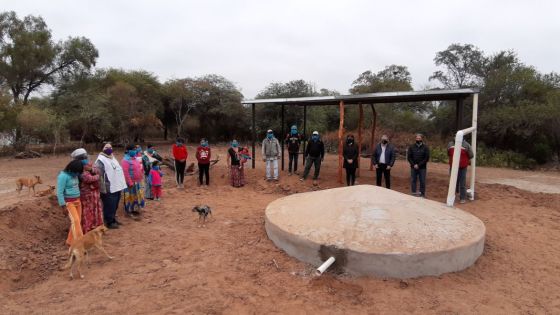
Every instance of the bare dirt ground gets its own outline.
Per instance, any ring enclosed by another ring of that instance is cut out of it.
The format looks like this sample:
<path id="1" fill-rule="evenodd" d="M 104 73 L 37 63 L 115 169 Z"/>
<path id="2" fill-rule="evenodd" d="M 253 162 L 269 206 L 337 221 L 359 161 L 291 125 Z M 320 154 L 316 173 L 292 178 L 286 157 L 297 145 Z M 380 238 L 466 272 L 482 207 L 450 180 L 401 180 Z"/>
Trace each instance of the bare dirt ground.
<path id="1" fill-rule="evenodd" d="M 560 314 L 560 194 L 528 191 L 534 187 L 519 188 L 487 182 L 493 179 L 523 179 L 531 187 L 535 183 L 558 186 L 560 174 L 479 168 L 478 200 L 466 204 L 461 208 L 479 217 L 487 226 L 487 239 L 484 253 L 475 265 L 462 272 L 404 281 L 328 274 L 316 279 L 310 275 L 314 268 L 286 255 L 269 241 L 264 230 L 264 210 L 269 202 L 286 195 L 315 189 L 310 182 L 300 183 L 297 177 L 282 173 L 280 183 L 268 183 L 263 180 L 263 162 L 257 161 L 257 170 L 247 170 L 248 186 L 234 189 L 227 184 L 224 153 L 221 148 L 222 160 L 211 171 L 211 187 L 199 189 L 193 176 L 188 177 L 185 191 L 175 190 L 171 172 L 166 169 L 164 196 L 161 202 L 149 202 L 142 221 L 119 219 L 125 224 L 121 229 L 109 231 L 104 239 L 107 251 L 116 258 L 111 261 L 93 251 L 90 267 L 85 270 L 86 279 L 70 281 L 67 272 L 58 270 L 66 261 L 65 237 L 68 226 L 67 218 L 50 199 L 28 197 L 25 191 L 17 195 L 13 181 L 19 176 L 42 175 L 46 184 L 53 184 L 57 173 L 68 161 L 67 157 L 54 157 L 29 160 L 0 159 L 0 313 L 144 313 L 210 313 L 282 313 L 295 314 L 318 313 L 357 314 L 398 313 L 439 314 Z M 428 172 L 428 198 L 443 202 L 447 191 L 448 169 L 445 164 L 430 164 Z M 336 156 L 330 155 L 323 166 L 319 189 L 336 187 Z M 215 220 L 198 229 L 191 207 L 202 202 L 214 208 Z M 393 172 L 393 189 L 408 193 L 408 166 L 400 160 Z M 359 183 L 374 183 L 374 174 L 363 169 Z"/>

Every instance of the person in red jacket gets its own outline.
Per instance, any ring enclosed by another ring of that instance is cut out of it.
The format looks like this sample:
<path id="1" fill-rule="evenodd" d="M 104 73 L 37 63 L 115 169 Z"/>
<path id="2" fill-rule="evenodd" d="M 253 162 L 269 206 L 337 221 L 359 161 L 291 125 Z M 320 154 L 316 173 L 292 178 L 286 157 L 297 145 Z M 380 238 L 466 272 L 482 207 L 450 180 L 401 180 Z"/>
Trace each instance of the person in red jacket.
<path id="1" fill-rule="evenodd" d="M 209 183 L 209 171 L 211 155 L 211 150 L 208 144 L 208 140 L 205 138 L 203 138 L 200 143 L 200 145 L 197 149 L 196 158 L 198 162 L 199 176 L 199 185 L 202 186 L 203 184 L 203 179 L 205 176 L 205 182 L 208 187 Z"/>
<path id="2" fill-rule="evenodd" d="M 467 169 L 470 161 L 474 156 L 471 146 L 467 141 L 463 140 L 461 147 L 461 151 L 460 156 L 457 183 L 456 192 L 460 192 L 460 203 L 462 204 L 466 203 L 466 185 Z M 455 141 L 453 140 L 448 143 L 448 153 L 450 169 L 451 170 L 453 160 L 453 156 L 455 148 Z"/>
<path id="3" fill-rule="evenodd" d="M 186 162 L 188 155 L 187 149 L 184 143 L 184 139 L 180 137 L 176 139 L 176 143 L 172 147 L 172 155 L 174 159 L 175 173 L 177 188 L 184 188 L 183 182 L 184 180 L 185 170 L 186 166 Z"/>

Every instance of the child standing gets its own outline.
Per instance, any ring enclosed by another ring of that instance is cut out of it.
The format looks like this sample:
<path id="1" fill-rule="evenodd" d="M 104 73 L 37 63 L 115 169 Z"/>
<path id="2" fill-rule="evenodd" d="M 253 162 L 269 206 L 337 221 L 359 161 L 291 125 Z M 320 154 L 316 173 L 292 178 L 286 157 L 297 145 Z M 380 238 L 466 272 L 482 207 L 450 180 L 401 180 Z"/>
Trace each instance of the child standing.
<path id="1" fill-rule="evenodd" d="M 154 162 L 150 171 L 150 176 L 149 174 L 148 179 L 151 185 L 152 191 L 152 195 L 156 201 L 157 201 L 161 200 L 162 192 L 162 179 L 163 173 L 160 169 L 159 165 L 155 162 Z"/>
<path id="2" fill-rule="evenodd" d="M 198 162 L 199 176 L 199 185 L 203 186 L 203 179 L 205 176 L 205 182 L 208 187 L 209 183 L 209 172 L 211 153 L 211 149 L 209 148 L 207 138 L 202 138 L 200 145 L 197 149 L 196 156 Z"/>

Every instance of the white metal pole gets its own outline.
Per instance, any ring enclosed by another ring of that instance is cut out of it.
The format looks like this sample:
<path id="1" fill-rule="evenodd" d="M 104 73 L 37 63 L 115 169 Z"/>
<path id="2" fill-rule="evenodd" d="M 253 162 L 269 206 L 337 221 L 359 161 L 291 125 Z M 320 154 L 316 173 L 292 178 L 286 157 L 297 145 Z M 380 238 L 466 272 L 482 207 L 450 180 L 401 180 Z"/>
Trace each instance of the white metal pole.
<path id="1" fill-rule="evenodd" d="M 473 95 L 473 104 L 472 123 L 472 127 L 474 127 L 474 131 L 472 133 L 472 142 L 471 144 L 474 156 L 471 162 L 471 167 L 470 190 L 470 200 L 475 200 L 475 182 L 476 170 L 477 148 L 477 126 L 478 104 L 478 93 Z"/>

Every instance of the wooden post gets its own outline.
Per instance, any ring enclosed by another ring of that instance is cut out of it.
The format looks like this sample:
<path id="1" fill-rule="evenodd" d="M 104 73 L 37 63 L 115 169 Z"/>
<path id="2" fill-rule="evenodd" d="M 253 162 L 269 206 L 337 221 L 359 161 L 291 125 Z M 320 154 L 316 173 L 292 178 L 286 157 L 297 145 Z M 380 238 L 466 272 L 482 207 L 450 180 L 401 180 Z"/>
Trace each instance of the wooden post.
<path id="1" fill-rule="evenodd" d="M 339 122 L 338 141 L 339 139 L 338 152 L 339 167 L 338 170 L 338 179 L 340 184 L 343 184 L 342 170 L 343 168 L 343 146 L 344 124 L 344 101 L 341 100 L 339 104 L 339 116 L 340 114 Z"/>
<path id="2" fill-rule="evenodd" d="M 256 136 L 256 116 L 255 105 L 253 102 L 252 107 L 252 153 L 252 169 L 255 169 L 255 162 L 256 158 L 255 154 Z"/>
<path id="3" fill-rule="evenodd" d="M 285 104 L 282 104 L 281 107 L 281 135 L 280 133 L 281 140 L 280 138 L 281 144 L 281 160 L 282 158 L 281 165 L 281 170 L 284 171 L 284 149 L 285 125 Z"/>
<path id="4" fill-rule="evenodd" d="M 371 135 L 370 146 L 372 155 L 374 154 L 375 146 L 375 131 L 376 127 L 377 115 L 374 105 L 375 104 L 371 104 L 372 114 L 373 112 L 372 122 Z M 370 164 L 370 171 L 372 171 L 373 170 L 373 166 L 371 162 Z"/>
<path id="5" fill-rule="evenodd" d="M 362 148 L 362 139 L 363 119 L 363 106 L 361 102 L 359 104 L 359 117 L 358 136 L 358 157 L 356 162 L 354 163 L 357 163 L 357 172 L 358 178 L 360 175 L 360 159 Z"/>

